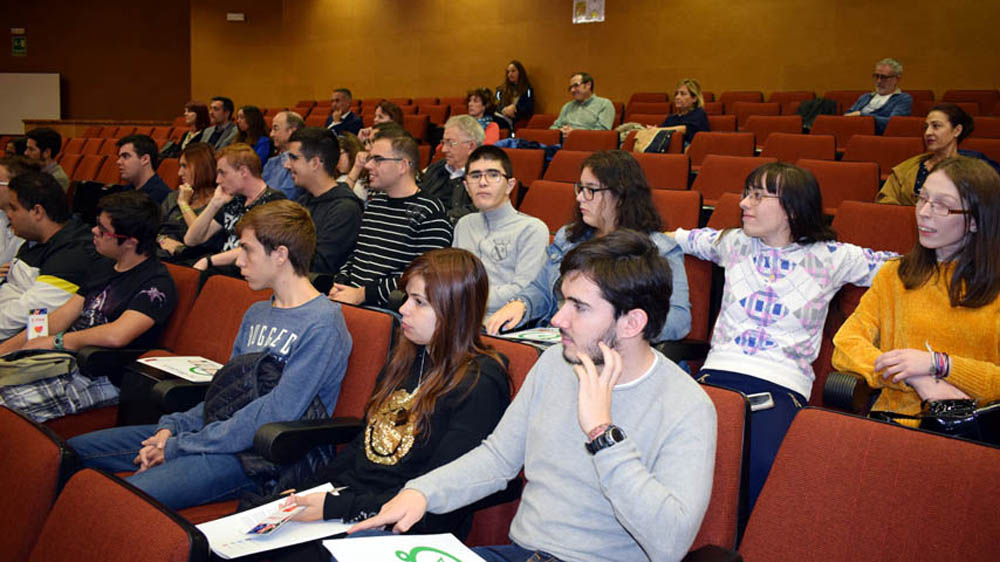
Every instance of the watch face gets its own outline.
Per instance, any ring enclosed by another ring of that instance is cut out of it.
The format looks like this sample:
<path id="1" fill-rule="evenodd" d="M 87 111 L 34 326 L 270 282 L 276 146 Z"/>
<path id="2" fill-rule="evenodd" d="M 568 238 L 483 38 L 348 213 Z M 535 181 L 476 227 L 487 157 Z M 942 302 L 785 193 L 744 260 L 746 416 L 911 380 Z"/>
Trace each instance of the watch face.
<path id="1" fill-rule="evenodd" d="M 615 426 L 611 426 L 607 432 L 607 434 L 614 443 L 620 442 L 625 439 L 625 435 L 623 431 L 619 427 Z"/>

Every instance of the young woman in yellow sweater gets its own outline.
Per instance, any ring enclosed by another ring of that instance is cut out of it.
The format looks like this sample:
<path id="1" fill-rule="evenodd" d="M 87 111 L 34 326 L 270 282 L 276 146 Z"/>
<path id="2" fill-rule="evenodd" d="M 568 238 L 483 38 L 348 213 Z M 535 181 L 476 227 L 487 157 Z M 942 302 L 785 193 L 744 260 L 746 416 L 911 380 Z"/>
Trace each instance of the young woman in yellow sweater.
<path id="1" fill-rule="evenodd" d="M 974 398 L 980 406 L 1000 398 L 1000 218 L 1000 177 L 990 165 L 980 160 L 959 156 L 943 160 L 928 177 L 915 206 L 919 241 L 907 255 L 884 266 L 859 305 L 834 338 L 836 348 L 832 359 L 835 369 L 861 374 L 872 387 L 883 389 L 871 411 L 886 411 L 912 415 L 920 412 L 922 400 Z"/>

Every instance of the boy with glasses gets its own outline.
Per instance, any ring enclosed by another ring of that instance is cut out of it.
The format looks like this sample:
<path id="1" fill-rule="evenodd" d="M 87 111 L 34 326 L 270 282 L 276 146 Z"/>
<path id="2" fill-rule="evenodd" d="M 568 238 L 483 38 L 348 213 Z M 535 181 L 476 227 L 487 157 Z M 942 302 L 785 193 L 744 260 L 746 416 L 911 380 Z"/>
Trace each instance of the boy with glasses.
<path id="1" fill-rule="evenodd" d="M 548 243 L 548 228 L 541 220 L 516 211 L 510 201 L 510 194 L 517 186 L 509 156 L 502 150 L 494 146 L 480 146 L 469 156 L 464 179 L 465 190 L 478 212 L 466 215 L 459 220 L 455 227 L 453 246 L 473 253 L 482 261 L 489 277 L 490 289 L 487 304 L 487 315 L 491 314 L 522 292 L 539 274 L 546 260 L 545 249 Z"/>
<path id="2" fill-rule="evenodd" d="M 131 191 L 104 196 L 100 201 L 97 225 L 92 230 L 94 247 L 98 253 L 114 262 L 114 267 L 104 275 L 90 275 L 78 293 L 47 316 L 48 336 L 27 339 L 25 330 L 0 345 L 0 354 L 22 349 L 43 349 L 76 351 L 86 346 L 151 348 L 155 345 L 177 301 L 175 286 L 166 268 L 156 257 L 156 236 L 160 221 L 159 206 L 143 193 Z M 15 385 L 0 386 L 0 404 L 19 411 L 39 422 L 118 402 L 118 389 L 104 376 L 92 379 L 81 374 L 75 368 L 68 374 Z"/>

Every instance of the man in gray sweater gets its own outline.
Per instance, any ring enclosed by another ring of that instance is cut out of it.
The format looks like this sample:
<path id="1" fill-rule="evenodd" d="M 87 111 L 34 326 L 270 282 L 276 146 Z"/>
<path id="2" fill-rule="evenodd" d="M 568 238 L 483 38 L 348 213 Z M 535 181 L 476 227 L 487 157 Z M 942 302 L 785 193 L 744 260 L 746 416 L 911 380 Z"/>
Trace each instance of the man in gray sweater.
<path id="1" fill-rule="evenodd" d="M 524 561 L 537 554 L 565 561 L 680 560 L 692 544 L 709 501 L 714 467 L 716 417 L 712 402 L 691 377 L 648 345 L 666 320 L 671 285 L 669 266 L 648 238 L 631 231 L 621 230 L 582 244 L 567 254 L 561 265 L 563 304 L 551 321 L 562 333 L 562 342 L 543 353 L 494 432 L 480 446 L 456 460 L 410 482 L 373 517 L 356 525 L 350 532 L 394 524 L 393 531 L 405 532 L 427 512 L 446 513 L 500 490 L 524 467 L 526 482 L 518 510 L 510 529 L 511 545 L 478 548 L 476 553 L 490 561 Z"/>

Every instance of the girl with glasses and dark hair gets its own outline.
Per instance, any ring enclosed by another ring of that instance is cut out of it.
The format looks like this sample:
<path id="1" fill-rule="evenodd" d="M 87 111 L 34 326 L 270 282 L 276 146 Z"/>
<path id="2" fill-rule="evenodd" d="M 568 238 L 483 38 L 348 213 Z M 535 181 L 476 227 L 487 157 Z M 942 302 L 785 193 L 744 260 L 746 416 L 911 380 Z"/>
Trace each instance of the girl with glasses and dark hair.
<path id="1" fill-rule="evenodd" d="M 663 224 L 653 204 L 650 189 L 644 173 L 635 158 L 627 152 L 618 150 L 596 152 L 582 162 L 580 180 L 575 186 L 577 204 L 576 219 L 560 229 L 546 251 L 547 259 L 540 274 L 519 296 L 515 297 L 489 317 L 486 324 L 487 333 L 493 334 L 525 325 L 528 321 L 538 321 L 544 324 L 556 313 L 558 302 L 556 291 L 560 265 L 564 255 L 584 241 L 600 237 L 621 228 L 626 228 L 647 234 L 670 264 L 672 277 L 672 291 L 667 319 L 655 342 L 684 339 L 690 329 L 690 307 L 686 271 L 683 264 L 683 255 L 677 244 L 662 232 Z"/>
<path id="2" fill-rule="evenodd" d="M 291 497 L 288 503 L 306 507 L 296 520 L 342 519 L 346 522 L 359 521 L 375 513 L 409 481 L 451 461 L 475 447 L 491 433 L 508 406 L 512 388 L 503 357 L 483 343 L 480 329 L 489 291 L 487 273 L 478 258 L 464 250 L 448 248 L 429 251 L 415 259 L 400 279 L 399 287 L 405 287 L 407 298 L 400 310 L 402 317 L 396 345 L 376 384 L 367 408 L 364 430 L 327 465 L 316 471 L 316 483 L 331 482 L 340 489 L 338 494 L 321 493 Z M 458 532 L 470 511 L 460 510 L 423 519 L 414 529 L 415 533 Z M 291 560 L 302 551 L 285 553 Z M 304 482 L 298 489 L 311 487 Z"/>
<path id="3" fill-rule="evenodd" d="M 869 286 L 877 270 L 895 253 L 878 252 L 835 241 L 835 234 L 826 224 L 822 215 L 822 202 L 818 184 L 809 171 L 788 164 L 770 163 L 757 168 L 747 178 L 741 203 L 743 228 L 719 231 L 707 228 L 688 231 L 679 228 L 673 235 L 683 251 L 724 267 L 725 279 L 721 306 L 712 335 L 711 347 L 698 380 L 738 390 L 759 400 L 750 428 L 750 506 L 758 495 L 781 442 L 796 412 L 807 404 L 815 377 L 811 364 L 818 355 L 829 302 L 844 284 Z"/>
<path id="4" fill-rule="evenodd" d="M 874 418 L 880 411 L 911 415 L 920 413 L 922 401 L 973 398 L 981 405 L 1000 398 L 1000 224 L 1000 175 L 982 160 L 958 156 L 941 161 L 927 178 L 915 207 L 918 241 L 908 254 L 886 265 L 834 338 L 834 368 L 859 374 L 871 386 L 882 390 L 871 410 Z"/>

